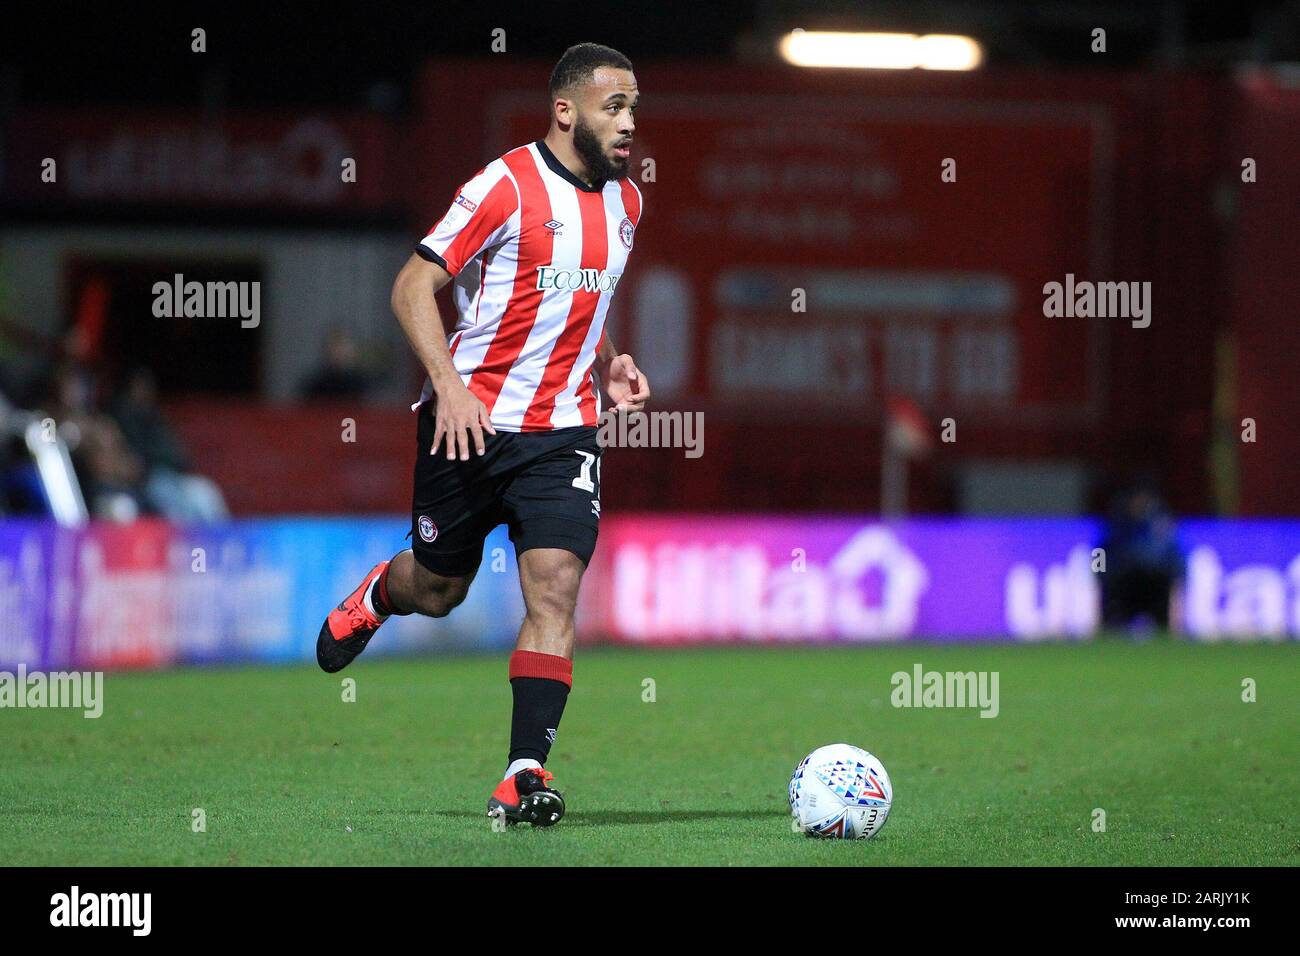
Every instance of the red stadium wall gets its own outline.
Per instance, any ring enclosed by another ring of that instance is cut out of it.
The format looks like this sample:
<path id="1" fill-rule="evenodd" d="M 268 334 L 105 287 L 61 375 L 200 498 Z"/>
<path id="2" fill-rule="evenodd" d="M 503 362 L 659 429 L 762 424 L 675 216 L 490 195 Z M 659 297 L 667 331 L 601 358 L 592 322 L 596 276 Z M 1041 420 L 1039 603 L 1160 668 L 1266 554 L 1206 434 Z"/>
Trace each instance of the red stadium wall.
<path id="1" fill-rule="evenodd" d="M 408 511 L 415 454 L 415 415 L 404 407 L 364 406 L 345 403 L 271 407 L 255 402 L 191 400 L 169 403 L 165 411 L 193 457 L 196 469 L 218 482 L 234 515 L 359 513 L 398 514 Z M 725 429 L 716 442 L 709 434 L 705 470 L 678 452 L 628 448 L 608 457 L 601 471 L 604 478 L 603 498 L 608 509 L 667 508 L 684 497 L 699 509 L 724 507 L 730 482 L 747 467 L 745 450 L 728 443 Z M 343 440 L 348 419 L 354 422 L 353 441 Z M 780 508 L 779 498 L 753 507 Z M 820 480 L 812 468 L 807 480 Z"/>
<path id="2" fill-rule="evenodd" d="M 414 414 L 399 407 L 360 407 L 354 404 L 269 407 L 261 403 L 199 400 L 169 403 L 166 410 L 200 472 L 212 477 L 220 486 L 233 513 L 241 515 L 259 514 L 404 513 L 409 509 L 411 478 L 414 460 Z M 349 433 L 347 421 L 355 426 Z"/>
<path id="3" fill-rule="evenodd" d="M 1242 78 L 1239 119 L 1234 131 L 1231 162 L 1238 178 L 1244 157 L 1256 160 L 1257 181 L 1238 188 L 1229 275 L 1231 327 L 1236 348 L 1234 415 L 1222 424 L 1224 445 L 1239 452 L 1240 513 L 1252 515 L 1293 515 L 1300 512 L 1300 483 L 1295 475 L 1300 458 L 1300 297 L 1300 111 L 1300 89 L 1282 87 L 1261 75 Z M 1242 420 L 1254 418 L 1258 434 L 1255 443 L 1241 443 Z"/>

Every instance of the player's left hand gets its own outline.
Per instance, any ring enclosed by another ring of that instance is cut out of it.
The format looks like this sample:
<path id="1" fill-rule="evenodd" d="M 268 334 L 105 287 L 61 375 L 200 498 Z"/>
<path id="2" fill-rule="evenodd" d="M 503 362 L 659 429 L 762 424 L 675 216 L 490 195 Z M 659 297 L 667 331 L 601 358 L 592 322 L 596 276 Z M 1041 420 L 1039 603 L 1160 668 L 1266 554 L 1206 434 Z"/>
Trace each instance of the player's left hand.
<path id="1" fill-rule="evenodd" d="M 630 354 L 620 354 L 612 359 L 602 375 L 602 379 L 606 393 L 612 403 L 615 411 L 642 411 L 651 394 L 650 387 L 645 375 L 637 368 Z"/>

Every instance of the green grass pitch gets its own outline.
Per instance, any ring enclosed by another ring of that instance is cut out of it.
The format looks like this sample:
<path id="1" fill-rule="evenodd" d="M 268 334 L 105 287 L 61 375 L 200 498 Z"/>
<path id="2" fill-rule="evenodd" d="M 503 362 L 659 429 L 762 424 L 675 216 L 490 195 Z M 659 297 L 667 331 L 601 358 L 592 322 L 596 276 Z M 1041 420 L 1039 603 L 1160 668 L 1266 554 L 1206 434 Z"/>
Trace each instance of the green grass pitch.
<path id="1" fill-rule="evenodd" d="M 558 827 L 494 832 L 484 814 L 486 798 L 503 770 L 511 704 L 504 656 L 403 660 L 364 657 L 337 676 L 307 666 L 108 674 L 102 718 L 61 710 L 0 710 L 0 865 L 580 864 L 891 865 L 1295 865 L 1300 862 L 1300 672 L 1295 644 L 1197 645 L 1164 639 L 1142 644 L 1103 639 L 1067 645 L 702 648 L 689 650 L 579 649 L 573 691 L 550 763 L 570 812 Z M 790 831 L 785 789 L 794 764 L 812 748 L 841 740 L 875 751 L 891 774 L 896 793 L 892 815 L 876 840 L 813 841 Z M 917 663 L 927 670 L 998 671 L 1001 713 L 991 720 L 972 710 L 894 708 L 889 677 Z M 342 678 L 356 679 L 356 702 L 342 701 Z M 1257 702 L 1242 702 L 1243 678 L 1257 682 Z M 206 832 L 192 832 L 193 809 L 206 812 Z M 1095 808 L 1106 811 L 1105 832 L 1092 829 Z M 654 679 L 655 701 L 643 701 L 646 678 Z"/>

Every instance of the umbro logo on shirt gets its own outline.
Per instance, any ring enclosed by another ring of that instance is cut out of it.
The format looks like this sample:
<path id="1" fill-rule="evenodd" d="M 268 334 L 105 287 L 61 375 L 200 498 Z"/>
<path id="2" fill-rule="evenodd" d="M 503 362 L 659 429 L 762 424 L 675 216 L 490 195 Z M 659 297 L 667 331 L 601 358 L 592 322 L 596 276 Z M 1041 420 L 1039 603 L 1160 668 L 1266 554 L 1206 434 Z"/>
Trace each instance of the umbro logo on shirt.
<path id="1" fill-rule="evenodd" d="M 546 290 L 600 292 L 612 292 L 622 275 L 609 273 L 602 269 L 589 268 L 575 269 L 562 269 L 552 266 L 537 266 L 538 276 L 537 289 Z"/>
<path id="2" fill-rule="evenodd" d="M 551 232 L 552 236 L 558 236 L 563 223 L 553 219 L 545 223 L 544 222 L 544 227 Z"/>

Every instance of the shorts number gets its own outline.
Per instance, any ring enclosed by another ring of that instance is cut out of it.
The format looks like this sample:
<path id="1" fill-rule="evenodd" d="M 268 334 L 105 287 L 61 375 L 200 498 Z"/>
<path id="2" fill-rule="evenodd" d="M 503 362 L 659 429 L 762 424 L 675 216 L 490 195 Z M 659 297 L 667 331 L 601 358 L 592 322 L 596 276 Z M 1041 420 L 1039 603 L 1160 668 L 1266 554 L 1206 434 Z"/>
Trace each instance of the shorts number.
<path id="1" fill-rule="evenodd" d="M 574 450 L 583 458 L 579 476 L 573 479 L 572 486 L 588 493 L 595 493 L 596 487 L 591 478 L 591 473 L 593 462 L 595 463 L 596 473 L 596 481 L 600 481 L 600 461 L 595 454 L 580 450 Z"/>

